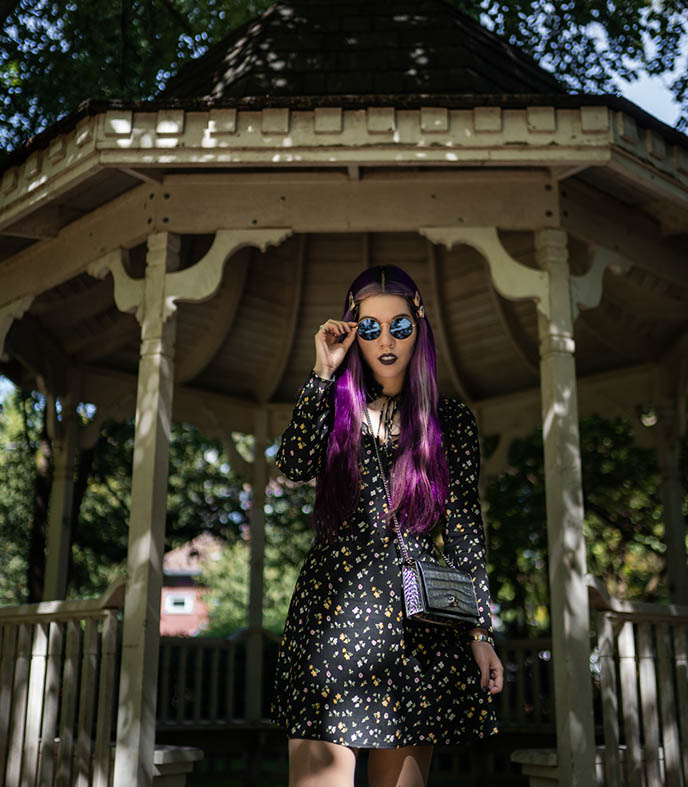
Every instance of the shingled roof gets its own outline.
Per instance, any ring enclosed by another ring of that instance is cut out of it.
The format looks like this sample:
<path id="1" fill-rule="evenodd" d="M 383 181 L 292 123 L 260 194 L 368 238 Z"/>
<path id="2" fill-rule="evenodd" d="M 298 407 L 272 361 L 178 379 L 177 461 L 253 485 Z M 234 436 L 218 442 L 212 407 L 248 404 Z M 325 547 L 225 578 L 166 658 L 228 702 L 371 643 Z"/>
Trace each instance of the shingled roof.
<path id="1" fill-rule="evenodd" d="M 171 80 L 160 98 L 207 99 L 253 96 L 372 95 L 391 94 L 554 94 L 566 92 L 557 80 L 527 56 L 442 0 L 280 0 L 263 14 L 225 37 Z"/>

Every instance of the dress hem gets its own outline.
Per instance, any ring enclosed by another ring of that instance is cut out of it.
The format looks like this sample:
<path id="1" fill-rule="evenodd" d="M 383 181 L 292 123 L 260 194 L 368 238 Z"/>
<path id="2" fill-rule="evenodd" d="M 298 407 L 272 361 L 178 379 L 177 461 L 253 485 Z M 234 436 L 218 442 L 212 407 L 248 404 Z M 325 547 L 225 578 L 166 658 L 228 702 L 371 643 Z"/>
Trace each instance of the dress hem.
<path id="1" fill-rule="evenodd" d="M 499 733 L 499 729 L 494 727 L 482 735 L 477 734 L 473 735 L 467 735 L 460 738 L 447 740 L 446 738 L 442 740 L 433 742 L 419 741 L 408 741 L 397 744 L 388 744 L 367 741 L 361 742 L 353 742 L 341 739 L 335 740 L 331 737 L 324 735 L 306 735 L 300 734 L 296 735 L 292 735 L 283 724 L 277 724 L 285 733 L 289 739 L 293 739 L 316 740 L 338 744 L 348 748 L 381 749 L 396 749 L 408 746 L 436 746 L 457 745 L 462 743 L 473 742 L 480 740 L 484 740 Z"/>

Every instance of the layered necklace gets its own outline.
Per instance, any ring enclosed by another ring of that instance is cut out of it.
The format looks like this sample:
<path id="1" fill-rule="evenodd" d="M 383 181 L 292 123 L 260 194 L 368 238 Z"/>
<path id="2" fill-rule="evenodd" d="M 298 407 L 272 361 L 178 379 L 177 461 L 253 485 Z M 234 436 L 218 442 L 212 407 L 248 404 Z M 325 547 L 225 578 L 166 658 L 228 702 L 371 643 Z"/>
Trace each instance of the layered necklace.
<path id="1" fill-rule="evenodd" d="M 400 407 L 400 394 L 390 396 L 382 394 L 383 401 L 380 414 L 376 436 L 379 444 L 383 446 L 387 442 L 382 440 L 383 434 L 392 442 L 392 430 L 394 423 L 394 418 Z"/>

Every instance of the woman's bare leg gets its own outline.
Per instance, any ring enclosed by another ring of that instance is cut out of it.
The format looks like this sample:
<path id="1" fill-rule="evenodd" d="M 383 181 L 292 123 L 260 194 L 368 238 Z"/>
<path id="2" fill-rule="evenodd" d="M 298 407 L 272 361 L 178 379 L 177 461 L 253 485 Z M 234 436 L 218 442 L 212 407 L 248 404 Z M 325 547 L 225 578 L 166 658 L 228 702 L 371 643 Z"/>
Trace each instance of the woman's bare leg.
<path id="1" fill-rule="evenodd" d="M 353 787 L 358 749 L 326 741 L 292 738 L 288 742 L 289 764 L 289 787 L 348 787 Z"/>
<path id="2" fill-rule="evenodd" d="M 368 770 L 368 777 L 369 787 L 426 787 L 433 750 L 433 746 L 407 746 L 396 749 L 371 749 L 369 753 Z"/>

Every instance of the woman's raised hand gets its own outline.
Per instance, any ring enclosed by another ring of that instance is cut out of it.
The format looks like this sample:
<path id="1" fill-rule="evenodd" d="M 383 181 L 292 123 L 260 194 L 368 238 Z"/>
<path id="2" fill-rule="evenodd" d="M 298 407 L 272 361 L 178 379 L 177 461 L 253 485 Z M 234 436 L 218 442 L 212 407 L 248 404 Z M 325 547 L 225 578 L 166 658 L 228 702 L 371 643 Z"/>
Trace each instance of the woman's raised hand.
<path id="1" fill-rule="evenodd" d="M 357 323 L 353 321 L 345 321 L 329 319 L 321 325 L 314 337 L 316 353 L 316 360 L 313 368 L 317 375 L 329 380 L 343 360 L 349 348 L 355 339 Z M 343 336 L 343 341 L 338 340 Z"/>

